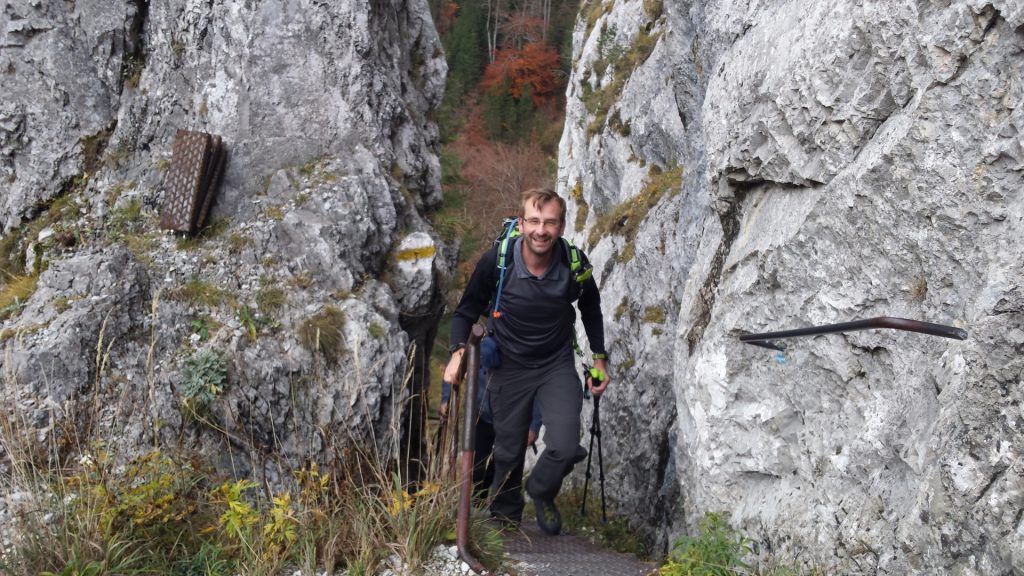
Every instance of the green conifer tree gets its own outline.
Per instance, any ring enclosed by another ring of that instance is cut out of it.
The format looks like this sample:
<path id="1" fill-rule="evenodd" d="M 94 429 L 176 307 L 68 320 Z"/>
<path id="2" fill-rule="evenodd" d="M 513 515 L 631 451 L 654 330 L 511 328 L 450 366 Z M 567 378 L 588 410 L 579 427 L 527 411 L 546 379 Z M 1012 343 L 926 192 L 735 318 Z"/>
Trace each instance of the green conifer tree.
<path id="1" fill-rule="evenodd" d="M 509 129 L 508 140 L 513 141 L 523 141 L 529 139 L 533 125 L 534 111 L 532 95 L 532 88 L 531 84 L 527 83 L 522 86 L 522 94 L 519 99 L 515 100 L 515 104 L 510 111 L 511 117 L 509 123 Z"/>
<path id="2" fill-rule="evenodd" d="M 504 140 L 509 132 L 509 121 L 514 120 L 513 115 L 514 100 L 509 93 L 509 82 L 507 77 L 500 86 L 487 91 L 483 101 L 483 114 L 485 127 L 490 138 L 496 140 Z"/>
<path id="3" fill-rule="evenodd" d="M 484 24 L 483 19 L 484 15 L 477 0 L 464 0 L 460 5 L 458 15 L 452 28 L 444 40 L 448 65 L 448 90 L 451 95 L 451 102 L 456 103 L 460 102 L 464 94 L 475 87 L 480 78 L 484 62 L 483 34 L 481 32 Z"/>

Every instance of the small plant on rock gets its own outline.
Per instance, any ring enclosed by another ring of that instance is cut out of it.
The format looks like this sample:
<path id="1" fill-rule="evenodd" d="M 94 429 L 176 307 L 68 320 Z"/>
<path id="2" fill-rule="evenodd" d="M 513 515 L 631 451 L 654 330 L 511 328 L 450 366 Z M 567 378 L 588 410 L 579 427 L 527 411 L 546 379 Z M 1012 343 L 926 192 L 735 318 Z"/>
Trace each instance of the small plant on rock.
<path id="1" fill-rule="evenodd" d="M 133 198 L 112 210 L 107 223 L 107 232 L 108 238 L 112 241 L 122 240 L 127 236 L 140 232 L 144 225 L 144 216 L 142 203 L 137 199 Z"/>
<path id="2" fill-rule="evenodd" d="M 225 358 L 218 353 L 210 350 L 200 350 L 187 360 L 183 373 L 182 391 L 185 397 L 185 402 L 190 411 L 196 414 L 201 414 L 205 413 L 223 390 L 227 382 L 227 364 Z"/>
<path id="3" fill-rule="evenodd" d="M 743 562 L 743 558 L 752 551 L 750 540 L 729 526 L 725 516 L 708 512 L 700 523 L 700 533 L 696 536 L 682 536 L 674 545 L 667 562 L 659 571 L 660 576 L 732 576 L 739 573 L 745 573 L 750 567 Z"/>
<path id="4" fill-rule="evenodd" d="M 199 317 L 191 320 L 190 322 L 190 326 L 192 333 L 198 335 L 200 343 L 210 339 L 210 320 L 206 317 Z"/>
<path id="5" fill-rule="evenodd" d="M 272 320 L 264 316 L 257 314 L 248 306 L 243 305 L 236 308 L 236 316 L 242 324 L 251 341 L 256 341 L 260 330 L 273 324 Z"/>

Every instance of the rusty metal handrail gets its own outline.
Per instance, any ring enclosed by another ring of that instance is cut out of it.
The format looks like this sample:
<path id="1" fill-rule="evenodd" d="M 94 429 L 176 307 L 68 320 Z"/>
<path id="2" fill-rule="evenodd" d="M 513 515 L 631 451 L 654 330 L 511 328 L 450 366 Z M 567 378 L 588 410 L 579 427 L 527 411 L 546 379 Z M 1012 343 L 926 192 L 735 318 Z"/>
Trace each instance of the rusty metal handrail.
<path id="1" fill-rule="evenodd" d="M 456 526 L 456 545 L 459 556 L 476 574 L 488 574 L 480 561 L 473 556 L 469 549 L 469 528 L 473 489 L 473 472 L 477 411 L 477 397 L 480 356 L 480 344 L 485 332 L 481 325 L 476 324 L 472 327 L 460 369 L 460 374 L 465 382 L 464 390 L 463 419 L 461 438 L 461 476 L 459 480 L 460 492 Z"/>
<path id="2" fill-rule="evenodd" d="M 878 317 L 870 319 L 773 332 L 743 335 L 739 338 L 741 342 L 757 346 L 782 351 L 786 350 L 784 346 L 773 341 L 780 339 L 882 328 L 888 328 L 925 334 L 959 340 L 967 340 L 968 334 L 965 330 L 950 326 L 894 317 Z"/>

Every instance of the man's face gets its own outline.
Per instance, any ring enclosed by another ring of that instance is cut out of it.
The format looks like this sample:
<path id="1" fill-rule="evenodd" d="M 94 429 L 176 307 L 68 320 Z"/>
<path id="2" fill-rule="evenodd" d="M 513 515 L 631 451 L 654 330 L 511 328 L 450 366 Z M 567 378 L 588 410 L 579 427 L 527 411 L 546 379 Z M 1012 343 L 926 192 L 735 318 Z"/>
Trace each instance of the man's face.
<path id="1" fill-rule="evenodd" d="M 564 223 L 561 219 L 560 205 L 554 201 L 550 201 L 538 208 L 533 202 L 528 202 L 524 209 L 524 216 L 520 218 L 520 228 L 523 234 L 526 248 L 539 257 L 547 254 L 553 249 L 554 244 L 562 235 L 564 231 Z"/>

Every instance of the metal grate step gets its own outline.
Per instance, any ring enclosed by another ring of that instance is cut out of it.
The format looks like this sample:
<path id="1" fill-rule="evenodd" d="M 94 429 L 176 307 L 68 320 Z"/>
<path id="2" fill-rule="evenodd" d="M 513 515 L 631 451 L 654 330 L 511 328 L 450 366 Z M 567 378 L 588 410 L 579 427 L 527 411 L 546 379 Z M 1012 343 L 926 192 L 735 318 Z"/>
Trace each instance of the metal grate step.
<path id="1" fill-rule="evenodd" d="M 567 534 L 552 537 L 545 534 L 531 521 L 524 520 L 521 532 L 507 535 L 505 546 L 507 555 L 520 563 L 519 576 L 645 576 L 656 574 L 657 568 L 655 564 L 641 561 L 633 556 L 604 549 L 579 536 Z"/>

